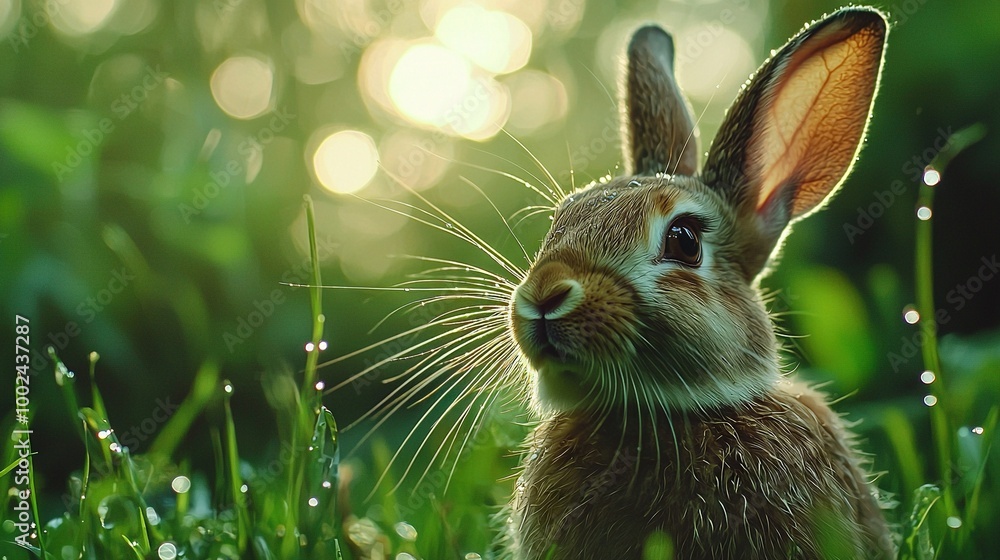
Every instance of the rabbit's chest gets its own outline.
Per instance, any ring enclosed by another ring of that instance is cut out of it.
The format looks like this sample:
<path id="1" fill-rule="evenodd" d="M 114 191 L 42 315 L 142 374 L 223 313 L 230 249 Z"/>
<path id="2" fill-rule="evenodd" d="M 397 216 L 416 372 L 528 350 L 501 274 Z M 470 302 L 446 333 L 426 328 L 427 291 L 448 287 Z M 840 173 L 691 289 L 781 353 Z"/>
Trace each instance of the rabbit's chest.
<path id="1" fill-rule="evenodd" d="M 858 501 L 864 501 L 864 483 L 846 451 L 839 453 L 840 439 L 805 407 L 789 407 L 784 403 L 766 402 L 750 410 L 708 418 L 662 418 L 645 420 L 641 431 L 634 416 L 629 419 L 636 429 L 627 429 L 606 420 L 599 430 L 585 418 L 556 417 L 537 428 L 512 500 L 510 522 L 516 558 L 641 558 L 645 542 L 658 531 L 670 536 L 677 558 L 819 558 L 818 542 L 825 526 L 839 532 L 858 533 Z M 864 539 L 852 538 L 846 541 L 852 546 Z"/>

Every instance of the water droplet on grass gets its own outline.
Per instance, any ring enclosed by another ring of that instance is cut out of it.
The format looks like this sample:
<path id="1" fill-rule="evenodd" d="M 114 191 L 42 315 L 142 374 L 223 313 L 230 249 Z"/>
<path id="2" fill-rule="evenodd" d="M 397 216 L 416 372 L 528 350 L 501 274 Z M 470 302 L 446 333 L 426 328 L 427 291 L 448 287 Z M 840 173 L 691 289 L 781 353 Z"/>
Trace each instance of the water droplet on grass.
<path id="1" fill-rule="evenodd" d="M 191 482 L 189 478 L 185 476 L 181 475 L 174 478 L 171 483 L 171 488 L 177 493 L 185 493 L 189 491 L 191 487 Z"/>
<path id="2" fill-rule="evenodd" d="M 939 171 L 930 166 L 927 166 L 924 171 L 923 177 L 923 181 L 926 185 L 930 186 L 934 186 L 938 184 L 941 179 L 941 175 Z"/>
<path id="3" fill-rule="evenodd" d="M 920 378 L 921 382 L 928 385 L 934 382 L 936 378 L 935 373 L 929 370 L 927 370 L 921 373 Z"/>
<path id="4" fill-rule="evenodd" d="M 399 522 L 394 525 L 395 532 L 403 539 L 411 542 L 416 540 L 417 536 L 417 531 L 413 526 L 405 522 Z"/>
<path id="5" fill-rule="evenodd" d="M 937 397 L 933 395 L 928 395 L 923 398 L 923 402 L 926 406 L 931 407 L 936 405 L 938 401 Z"/>
<path id="6" fill-rule="evenodd" d="M 157 554 L 160 560 L 174 560 L 177 556 L 177 548 L 173 543 L 169 542 L 163 542 L 157 549 Z"/>

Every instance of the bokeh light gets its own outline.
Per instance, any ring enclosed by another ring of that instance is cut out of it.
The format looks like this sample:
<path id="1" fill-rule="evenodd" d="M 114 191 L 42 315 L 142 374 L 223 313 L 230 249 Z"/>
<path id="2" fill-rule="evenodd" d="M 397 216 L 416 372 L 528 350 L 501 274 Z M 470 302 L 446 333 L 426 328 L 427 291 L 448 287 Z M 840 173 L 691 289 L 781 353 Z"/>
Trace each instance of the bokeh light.
<path id="1" fill-rule="evenodd" d="M 532 38 L 531 31 L 526 24 L 516 17 L 506 12 L 487 10 L 474 4 L 464 4 L 447 11 L 436 26 L 435 35 L 442 43 L 484 69 L 495 74 L 509 73 L 522 68 L 527 62 L 531 52 Z"/>
<path id="2" fill-rule="evenodd" d="M 272 90 L 274 79 L 274 71 L 270 63 L 254 56 L 236 56 L 227 59 L 217 67 L 210 80 L 212 95 L 221 109 L 231 116 L 240 119 L 249 119 L 262 115 L 272 107 Z"/>
<path id="3" fill-rule="evenodd" d="M 10 0 L 0 0 L 0 37 L 3 37 L 12 32 L 21 15 L 21 6 L 20 1 Z"/>
<path id="4" fill-rule="evenodd" d="M 99 30 L 107 23 L 113 14 L 118 4 L 117 0 L 74 0 L 76 1 L 46 2 L 46 8 L 54 28 L 67 35 L 83 35 Z"/>
<path id="5" fill-rule="evenodd" d="M 352 130 L 344 130 L 330 135 L 321 141 L 315 151 L 312 158 L 313 169 L 320 184 L 330 191 L 337 193 L 354 193 L 365 187 L 371 180 L 377 171 L 379 157 L 377 148 L 372 138 L 363 132 Z"/>
<path id="6" fill-rule="evenodd" d="M 472 79 L 471 66 L 468 61 L 453 51 L 444 47 L 432 44 L 418 44 L 409 48 L 395 64 L 388 84 L 390 97 L 402 114 L 417 122 L 439 126 L 445 125 L 450 109 L 462 103 L 462 96 L 467 90 Z"/>
<path id="7" fill-rule="evenodd" d="M 728 99 L 740 86 L 755 69 L 757 65 L 751 46 L 741 35 L 729 29 L 715 25 L 704 24 L 683 29 L 677 40 L 678 44 L 685 46 L 678 53 L 676 64 L 679 82 L 687 95 L 694 101 L 708 104 L 719 91 L 723 99 Z"/>
<path id="8" fill-rule="evenodd" d="M 511 96 L 511 112 L 508 122 L 508 131 L 515 135 L 524 135 L 532 133 L 546 125 L 564 118 L 568 111 L 568 96 L 566 88 L 560 80 L 550 74 L 535 70 L 523 70 L 508 77 L 503 83 L 509 88 Z"/>

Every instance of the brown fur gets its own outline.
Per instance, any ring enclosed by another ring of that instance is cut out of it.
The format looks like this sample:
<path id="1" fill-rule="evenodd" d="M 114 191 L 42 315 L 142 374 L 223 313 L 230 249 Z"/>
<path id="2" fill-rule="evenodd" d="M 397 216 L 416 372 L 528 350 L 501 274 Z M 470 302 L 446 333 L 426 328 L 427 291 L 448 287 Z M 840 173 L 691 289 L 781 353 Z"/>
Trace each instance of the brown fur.
<path id="1" fill-rule="evenodd" d="M 544 422 L 531 437 L 531 450 L 512 505 L 510 522 L 515 538 L 512 548 L 522 559 L 641 559 L 644 541 L 657 530 L 672 537 L 676 559 L 893 558 L 893 545 L 878 505 L 868 488 L 847 432 L 817 392 L 787 383 L 743 406 L 660 419 L 656 431 L 624 430 L 610 419 L 600 423 L 587 414 L 560 414 Z"/>
<path id="2" fill-rule="evenodd" d="M 646 541 L 658 531 L 672 539 L 677 559 L 892 558 L 894 544 L 847 430 L 819 393 L 781 377 L 776 334 L 756 285 L 792 222 L 820 207 L 846 177 L 863 137 L 880 72 L 886 29 L 884 17 L 874 10 L 857 8 L 841 11 L 808 27 L 765 63 L 729 110 L 700 177 L 692 160 L 693 125 L 672 75 L 672 40 L 664 31 L 650 26 L 637 31 L 630 46 L 626 83 L 627 160 L 634 175 L 594 184 L 568 196 L 559 207 L 533 268 L 512 296 L 510 329 L 532 371 L 533 403 L 544 419 L 533 435 L 508 516 L 509 551 L 517 560 L 642 558 Z"/>

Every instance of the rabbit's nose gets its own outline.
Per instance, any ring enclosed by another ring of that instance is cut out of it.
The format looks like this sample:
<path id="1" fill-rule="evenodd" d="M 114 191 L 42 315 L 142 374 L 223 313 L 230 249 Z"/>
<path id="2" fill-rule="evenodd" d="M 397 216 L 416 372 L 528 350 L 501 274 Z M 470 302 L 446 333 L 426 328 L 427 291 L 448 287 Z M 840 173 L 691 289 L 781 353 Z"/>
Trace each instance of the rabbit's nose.
<path id="1" fill-rule="evenodd" d="M 526 284 L 519 287 L 515 294 L 514 302 L 515 312 L 522 318 L 531 320 L 544 319 L 553 320 L 558 319 L 572 312 L 584 300 L 584 292 L 582 287 L 576 280 L 564 279 L 548 287 L 540 288 Z"/>

